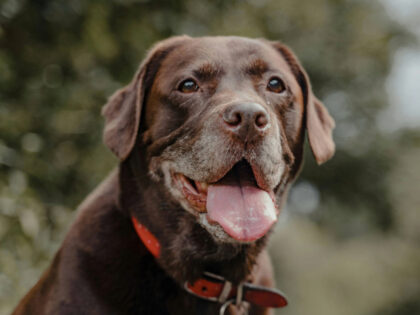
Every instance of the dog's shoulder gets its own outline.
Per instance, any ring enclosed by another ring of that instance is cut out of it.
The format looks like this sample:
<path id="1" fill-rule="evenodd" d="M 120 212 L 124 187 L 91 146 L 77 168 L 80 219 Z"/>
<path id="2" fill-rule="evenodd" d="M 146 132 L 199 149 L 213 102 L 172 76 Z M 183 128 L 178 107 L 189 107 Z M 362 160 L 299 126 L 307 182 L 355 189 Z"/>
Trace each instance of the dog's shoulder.
<path id="1" fill-rule="evenodd" d="M 84 199 L 77 209 L 78 213 L 78 217 L 85 216 L 87 212 L 99 211 L 103 208 L 118 207 L 119 183 L 119 170 L 120 169 L 116 168 Z"/>

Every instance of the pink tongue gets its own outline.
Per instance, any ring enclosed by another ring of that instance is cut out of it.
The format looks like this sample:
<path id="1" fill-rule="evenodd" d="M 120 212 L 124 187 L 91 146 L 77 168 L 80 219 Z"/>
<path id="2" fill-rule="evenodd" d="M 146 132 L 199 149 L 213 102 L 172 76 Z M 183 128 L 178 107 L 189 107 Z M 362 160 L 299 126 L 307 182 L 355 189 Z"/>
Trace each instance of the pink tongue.
<path id="1" fill-rule="evenodd" d="M 265 235 L 277 219 L 276 208 L 270 195 L 265 191 L 257 187 L 250 178 L 249 172 L 243 171 L 233 170 L 221 180 L 214 184 L 208 186 L 207 203 L 208 218 L 210 222 L 214 221 L 221 225 L 225 232 L 236 240 L 249 242 L 256 240 Z"/>

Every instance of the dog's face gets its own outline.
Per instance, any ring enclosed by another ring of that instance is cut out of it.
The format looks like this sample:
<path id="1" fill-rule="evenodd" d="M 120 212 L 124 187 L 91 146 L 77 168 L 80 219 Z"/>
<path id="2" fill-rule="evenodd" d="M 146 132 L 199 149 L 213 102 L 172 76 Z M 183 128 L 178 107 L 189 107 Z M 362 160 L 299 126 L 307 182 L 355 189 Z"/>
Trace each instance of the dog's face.
<path id="1" fill-rule="evenodd" d="M 176 37 L 158 44 L 148 56 L 131 84 L 114 95 L 103 111 L 107 121 L 105 129 L 105 142 L 122 160 L 126 159 L 137 142 L 141 147 L 150 177 L 155 181 L 161 182 L 168 194 L 200 223 L 217 242 L 230 243 L 254 242 L 266 234 L 276 221 L 288 186 L 297 174 L 301 164 L 305 129 L 308 133 L 313 153 L 318 162 L 322 163 L 331 157 L 334 151 L 331 133 L 334 123 L 323 105 L 313 96 L 307 76 L 292 53 L 283 45 L 266 41 L 235 37 L 210 37 L 200 38 Z"/>

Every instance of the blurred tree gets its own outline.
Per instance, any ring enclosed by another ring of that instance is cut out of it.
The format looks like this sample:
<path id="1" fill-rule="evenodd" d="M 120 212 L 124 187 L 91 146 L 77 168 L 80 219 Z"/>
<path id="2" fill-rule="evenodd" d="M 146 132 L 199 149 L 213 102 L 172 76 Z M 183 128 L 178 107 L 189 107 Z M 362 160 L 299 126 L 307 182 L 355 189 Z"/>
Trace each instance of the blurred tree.
<path id="1" fill-rule="evenodd" d="M 112 92 L 129 81 L 147 49 L 156 41 L 176 34 L 203 35 L 235 35 L 266 38 L 284 41 L 297 53 L 311 78 L 315 93 L 326 103 L 336 120 L 337 155 L 332 161 L 318 169 L 307 150 L 305 167 L 289 206 L 290 211 L 298 213 L 302 204 L 308 204 L 309 219 L 334 237 L 344 240 L 357 236 L 375 233 L 394 233 L 396 229 L 393 205 L 389 192 L 388 177 L 397 158 L 396 143 L 400 152 L 418 140 L 416 130 L 411 142 L 401 143 L 398 136 L 389 137 L 380 133 L 376 124 L 377 115 L 388 105 L 383 83 L 389 71 L 392 52 L 412 39 L 401 27 L 390 21 L 378 1 L 323 0 L 284 1 L 266 0 L 229 1 L 131 0 L 97 1 L 65 0 L 46 1 L 3 0 L 0 6 L 0 314 L 9 311 L 24 292 L 32 285 L 55 251 L 71 221 L 75 207 L 115 164 L 116 160 L 101 143 L 102 120 L 99 116 L 101 106 Z M 418 309 L 418 303 L 410 300 L 397 309 Z M 411 314 L 409 310 L 397 314 Z"/>

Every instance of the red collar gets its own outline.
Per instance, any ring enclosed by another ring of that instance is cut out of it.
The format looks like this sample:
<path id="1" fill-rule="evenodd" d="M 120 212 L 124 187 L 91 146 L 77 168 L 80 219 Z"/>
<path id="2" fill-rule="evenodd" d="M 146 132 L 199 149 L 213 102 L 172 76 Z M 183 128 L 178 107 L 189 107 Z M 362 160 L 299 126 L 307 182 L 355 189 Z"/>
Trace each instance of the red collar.
<path id="1" fill-rule="evenodd" d="M 238 286 L 233 285 L 231 282 L 220 276 L 207 272 L 202 277 L 192 284 L 186 282 L 184 286 L 185 290 L 191 294 L 206 300 L 222 303 L 221 314 L 228 305 L 233 303 L 239 306 L 242 301 L 246 301 L 259 306 L 277 308 L 286 306 L 288 303 L 284 295 L 279 290 L 255 285 L 248 282 L 243 282 Z M 135 229 L 142 242 L 155 258 L 159 258 L 160 254 L 160 243 L 156 238 L 145 226 L 141 224 L 132 216 L 132 221 Z"/>
<path id="2" fill-rule="evenodd" d="M 149 251 L 155 258 L 159 258 L 160 254 L 160 244 L 159 242 L 153 234 L 143 225 L 138 222 L 136 218 L 132 217 L 131 217 L 134 227 L 138 235 L 143 243 Z"/>

